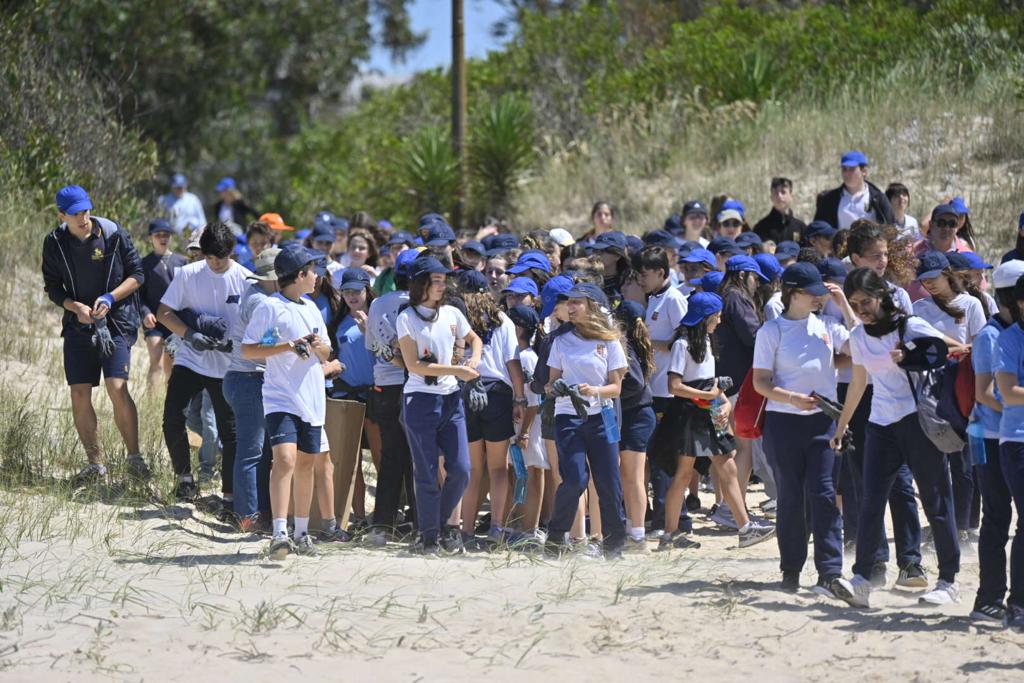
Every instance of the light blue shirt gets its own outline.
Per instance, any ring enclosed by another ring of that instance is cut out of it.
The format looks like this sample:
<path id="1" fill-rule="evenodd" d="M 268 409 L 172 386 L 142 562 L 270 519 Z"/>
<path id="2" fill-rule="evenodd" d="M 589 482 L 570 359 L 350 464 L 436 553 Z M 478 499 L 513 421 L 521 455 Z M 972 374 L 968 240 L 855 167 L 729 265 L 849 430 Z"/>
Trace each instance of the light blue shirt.
<path id="1" fill-rule="evenodd" d="M 374 385 L 374 374 L 373 370 L 375 359 L 370 350 L 366 348 L 364 335 L 351 315 L 347 315 L 341 322 L 338 327 L 336 338 L 338 353 L 338 359 L 344 364 L 345 369 L 339 377 L 346 383 L 352 386 Z"/>
<path id="2" fill-rule="evenodd" d="M 976 375 L 987 374 L 992 374 L 994 380 L 999 358 L 999 337 L 1006 328 L 998 317 L 992 317 L 976 336 L 973 343 L 971 356 L 973 369 Z M 974 408 L 973 415 L 974 420 L 980 423 L 984 431 L 984 438 L 994 439 L 999 437 L 1000 423 L 1002 414 L 980 403 L 976 403 Z M 997 386 L 994 393 L 1001 402 Z"/>
<path id="3" fill-rule="evenodd" d="M 998 340 L 999 354 L 997 372 L 1005 372 L 1013 374 L 1016 378 L 1017 385 L 1024 385 L 1024 333 L 1019 324 L 1014 324 L 1001 333 Z M 1000 424 L 999 437 L 1000 441 L 1024 442 L 1024 406 L 1010 406 L 1003 401 L 1004 408 Z"/>

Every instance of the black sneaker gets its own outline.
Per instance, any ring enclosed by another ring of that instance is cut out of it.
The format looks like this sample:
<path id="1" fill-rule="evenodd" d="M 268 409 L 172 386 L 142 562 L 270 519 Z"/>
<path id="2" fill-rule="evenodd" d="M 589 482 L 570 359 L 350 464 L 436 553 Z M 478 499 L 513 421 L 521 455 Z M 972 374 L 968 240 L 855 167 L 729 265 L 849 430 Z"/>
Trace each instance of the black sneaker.
<path id="1" fill-rule="evenodd" d="M 439 543 L 444 552 L 449 555 L 462 554 L 465 552 L 461 531 L 458 527 L 446 525 L 442 531 L 439 539 Z"/>
<path id="2" fill-rule="evenodd" d="M 685 499 L 685 504 L 687 511 L 692 512 L 699 511 L 701 507 L 701 502 L 699 496 L 695 494 L 688 494 Z"/>
<path id="3" fill-rule="evenodd" d="M 1007 609 L 1003 604 L 997 603 L 980 605 L 975 603 L 974 608 L 970 614 L 970 618 L 977 621 L 993 622 L 1002 625 L 1006 625 L 1007 613 Z"/>
<path id="4" fill-rule="evenodd" d="M 190 480 L 179 481 L 175 489 L 175 497 L 176 501 L 183 502 L 194 503 L 199 495 L 199 489 L 196 483 Z"/>
<path id="5" fill-rule="evenodd" d="M 411 555 L 415 555 L 431 557 L 436 557 L 440 556 L 441 552 L 440 548 L 437 542 L 425 542 L 422 537 L 418 537 L 414 543 L 409 548 L 409 552 Z"/>
<path id="6" fill-rule="evenodd" d="M 491 513 L 485 513 L 478 521 L 474 530 L 474 535 L 486 535 L 491 527 L 491 520 L 492 516 Z"/>
<path id="7" fill-rule="evenodd" d="M 853 587 L 850 582 L 839 575 L 833 575 L 831 576 L 820 576 L 818 581 L 812 590 L 816 593 L 823 596 L 831 598 L 845 601 L 849 603 L 855 599 Z"/>
<path id="8" fill-rule="evenodd" d="M 1020 632 L 1024 632 L 1024 606 L 1011 604 L 1007 606 L 1006 615 L 1006 625 L 1015 631 Z"/>
<path id="9" fill-rule="evenodd" d="M 927 574 L 921 565 L 917 563 L 911 563 L 901 569 L 895 585 L 904 588 L 927 588 L 929 584 Z"/>
<path id="10" fill-rule="evenodd" d="M 129 476 L 135 480 L 144 482 L 152 479 L 152 473 L 143 455 L 139 454 L 132 454 L 127 456 L 126 469 Z"/>
<path id="11" fill-rule="evenodd" d="M 787 570 L 783 572 L 781 587 L 783 591 L 794 593 L 798 592 L 800 588 L 800 572 L 793 570 Z"/>
<path id="12" fill-rule="evenodd" d="M 295 544 L 289 536 L 278 536 L 271 539 L 268 549 L 268 556 L 272 559 L 278 561 L 282 560 L 290 554 L 295 553 L 297 549 Z"/>
<path id="13" fill-rule="evenodd" d="M 872 565 L 869 580 L 872 586 L 876 588 L 881 588 L 885 586 L 887 582 L 887 568 L 886 563 L 877 562 Z"/>
<path id="14" fill-rule="evenodd" d="M 69 482 L 70 487 L 76 489 L 85 487 L 100 483 L 107 477 L 107 468 L 103 465 L 94 463 L 90 463 L 76 474 Z"/>

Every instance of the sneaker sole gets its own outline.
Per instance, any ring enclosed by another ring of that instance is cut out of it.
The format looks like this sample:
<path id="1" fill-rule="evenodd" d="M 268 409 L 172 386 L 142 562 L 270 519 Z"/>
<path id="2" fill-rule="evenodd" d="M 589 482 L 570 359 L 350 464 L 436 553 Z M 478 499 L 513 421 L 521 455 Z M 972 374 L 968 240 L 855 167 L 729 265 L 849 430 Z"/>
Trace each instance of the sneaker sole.
<path id="1" fill-rule="evenodd" d="M 286 548 L 280 548 L 273 550 L 269 553 L 269 557 L 275 561 L 279 561 L 285 559 L 292 552 L 290 548 L 284 547 Z"/>
<path id="2" fill-rule="evenodd" d="M 969 616 L 972 620 L 992 624 L 996 624 L 1006 627 L 1006 617 L 997 618 L 980 611 L 972 611 Z"/>
<path id="3" fill-rule="evenodd" d="M 914 589 L 927 588 L 929 584 L 926 576 L 921 578 L 916 578 L 905 580 L 897 580 L 894 585 L 901 588 L 912 588 Z"/>
<path id="4" fill-rule="evenodd" d="M 738 547 L 745 548 L 753 546 L 775 537 L 776 534 L 774 530 L 766 535 L 745 539 L 739 539 Z"/>

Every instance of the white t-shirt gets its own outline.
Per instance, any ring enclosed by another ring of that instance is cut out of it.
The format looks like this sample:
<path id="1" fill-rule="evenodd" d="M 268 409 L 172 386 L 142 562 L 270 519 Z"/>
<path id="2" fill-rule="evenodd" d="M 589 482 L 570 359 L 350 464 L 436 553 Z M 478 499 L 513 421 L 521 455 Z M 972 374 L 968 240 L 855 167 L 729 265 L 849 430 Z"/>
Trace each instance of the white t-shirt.
<path id="1" fill-rule="evenodd" d="M 870 210 L 870 188 L 866 183 L 863 190 L 855 195 L 850 194 L 844 186 L 842 190 L 838 210 L 838 225 L 834 227 L 838 230 L 849 229 L 855 221 L 864 218 L 875 220 L 874 211 Z"/>
<path id="2" fill-rule="evenodd" d="M 781 316 L 764 324 L 756 336 L 752 368 L 773 372 L 773 384 L 778 388 L 807 395 L 813 392 L 832 400 L 836 399 L 837 374 L 833 355 L 846 344 L 849 334 L 844 326 L 811 313 L 806 319 L 794 320 Z M 807 415 L 820 412 L 818 408 L 804 411 L 786 402 L 780 402 L 769 399 L 766 410 L 778 412 Z"/>
<path id="3" fill-rule="evenodd" d="M 185 191 L 180 198 L 171 193 L 166 195 L 161 199 L 161 204 L 174 231 L 180 235 L 187 229 L 196 230 L 204 227 L 207 223 L 201 200 L 193 193 Z"/>
<path id="4" fill-rule="evenodd" d="M 902 310 L 908 315 L 913 314 L 913 304 L 907 290 L 899 286 L 892 283 L 888 283 L 890 288 L 889 292 L 896 306 Z"/>
<path id="5" fill-rule="evenodd" d="M 550 468 L 542 441 L 540 420 L 541 419 L 539 411 L 530 426 L 530 433 L 524 453 L 524 460 L 528 467 Z M 524 375 L 527 379 L 524 394 L 528 407 L 535 407 L 541 404 L 541 396 L 531 391 L 529 387 L 529 379 L 534 375 L 538 361 L 538 356 L 532 348 L 527 348 L 519 351 L 519 358 L 523 369 Z"/>
<path id="6" fill-rule="evenodd" d="M 897 220 L 896 225 L 899 230 L 899 237 L 902 239 L 911 239 L 915 241 L 921 240 L 923 236 L 920 231 L 920 227 L 918 221 L 912 215 L 905 215 L 904 220 L 901 226 Z"/>
<path id="7" fill-rule="evenodd" d="M 691 382 L 715 377 L 716 368 L 715 359 L 712 352 L 710 335 L 706 342 L 707 346 L 703 362 L 697 363 L 689 353 L 688 342 L 685 337 L 681 337 L 673 343 L 670 354 L 670 361 L 666 372 L 680 376 L 684 382 Z"/>
<path id="8" fill-rule="evenodd" d="M 483 379 L 500 380 L 510 387 L 512 386 L 511 378 L 507 366 L 508 362 L 517 358 L 518 352 L 518 341 L 516 337 L 515 324 L 502 312 L 500 325 L 492 331 L 489 342 L 483 346 L 480 362 L 477 369 Z"/>
<path id="9" fill-rule="evenodd" d="M 670 342 L 687 310 L 687 301 L 683 293 L 674 287 L 668 286 L 664 291 L 649 295 L 647 303 L 645 320 L 652 342 Z M 654 360 L 655 368 L 649 382 L 654 397 L 669 397 L 667 373 L 672 351 L 654 351 Z"/>
<path id="10" fill-rule="evenodd" d="M 980 302 L 970 294 L 962 293 L 954 297 L 951 302 L 952 307 L 958 308 L 964 311 L 964 317 L 958 321 L 942 311 L 931 297 L 922 298 L 913 303 L 913 311 L 914 315 L 921 317 L 945 335 L 962 343 L 970 343 L 986 323 L 986 318 Z"/>
<path id="11" fill-rule="evenodd" d="M 850 346 L 853 364 L 864 366 L 874 385 L 869 421 L 883 427 L 896 422 L 917 410 L 916 404 L 905 371 L 894 363 L 890 353 L 899 347 L 899 331 L 895 330 L 881 337 L 873 337 L 868 334 L 862 324 L 851 331 Z M 906 322 L 905 341 L 924 337 L 940 337 L 941 333 L 921 317 L 911 316 Z"/>
<path id="12" fill-rule="evenodd" d="M 782 315 L 784 308 L 781 297 L 781 292 L 774 292 L 770 298 L 766 302 L 763 308 L 764 317 L 765 321 L 772 320 Z"/>
<path id="13" fill-rule="evenodd" d="M 214 273 L 203 260 L 181 267 L 161 299 L 161 303 L 176 311 L 190 309 L 199 314 L 205 314 L 226 319 L 229 334 L 236 324 L 240 311 L 241 298 L 250 285 L 246 278 L 251 272 L 233 260 L 227 271 L 221 274 Z M 180 365 L 204 376 L 220 379 L 224 377 L 231 360 L 230 354 L 219 351 L 196 351 L 188 342 L 178 345 L 174 360 L 174 365 Z"/>
<path id="14" fill-rule="evenodd" d="M 589 340 L 581 338 L 574 332 L 559 335 L 552 344 L 548 361 L 549 367 L 561 371 L 561 376 L 567 384 L 587 384 L 591 386 L 603 386 L 607 384 L 610 371 L 627 368 L 626 356 L 620 341 Z M 560 397 L 556 399 L 555 414 L 576 414 L 569 397 Z M 583 397 L 589 402 L 588 415 L 595 415 L 601 411 L 601 401 L 595 397 Z"/>
<path id="15" fill-rule="evenodd" d="M 326 405 L 324 373 L 320 361 L 313 352 L 304 360 L 290 350 L 267 358 L 263 389 L 264 415 L 276 412 L 290 413 L 313 426 L 324 425 Z M 327 326 L 316 304 L 305 298 L 292 302 L 279 292 L 265 299 L 255 310 L 243 336 L 243 344 L 259 344 L 268 330 L 277 329 L 279 341 L 292 341 L 315 333 L 329 345 Z"/>
<path id="16" fill-rule="evenodd" d="M 452 362 L 455 340 L 464 338 L 471 330 L 469 323 L 461 311 L 450 305 L 442 305 L 438 310 L 417 306 L 422 318 L 409 306 L 398 315 L 396 326 L 398 339 L 409 337 L 416 343 L 417 351 L 421 359 L 432 352 L 438 364 L 449 366 Z M 404 394 L 417 392 L 441 395 L 447 395 L 459 390 L 457 379 L 452 375 L 436 377 L 437 384 L 427 384 L 423 376 L 410 372 L 404 388 Z M 429 322 L 436 312 L 436 320 Z"/>
<path id="17" fill-rule="evenodd" d="M 396 290 L 377 298 L 370 304 L 364 339 L 365 346 L 375 355 L 374 374 L 374 381 L 377 386 L 389 386 L 405 384 L 406 379 L 404 370 L 386 359 L 397 353 L 397 336 L 396 325 L 399 308 L 409 302 L 409 293 L 404 290 Z"/>

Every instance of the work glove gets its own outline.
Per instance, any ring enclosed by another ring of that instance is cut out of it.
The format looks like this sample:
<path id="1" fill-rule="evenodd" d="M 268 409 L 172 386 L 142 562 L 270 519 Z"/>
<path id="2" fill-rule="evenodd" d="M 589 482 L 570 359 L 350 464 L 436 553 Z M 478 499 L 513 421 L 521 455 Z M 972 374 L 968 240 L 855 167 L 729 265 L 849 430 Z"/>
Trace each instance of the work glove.
<path id="1" fill-rule="evenodd" d="M 577 415 L 580 419 L 586 419 L 588 415 L 589 401 L 579 393 L 579 385 L 569 385 L 561 377 L 552 384 L 552 393 L 558 397 L 568 397 L 570 400 Z"/>
<path id="2" fill-rule="evenodd" d="M 488 395 L 480 383 L 480 378 L 467 382 L 465 386 L 465 393 L 466 401 L 470 411 L 477 413 L 481 412 L 487 408 L 488 402 Z"/>
<path id="3" fill-rule="evenodd" d="M 115 353 L 115 345 L 108 328 L 106 319 L 102 318 L 94 321 L 94 332 L 91 339 L 92 344 L 97 350 L 102 359 L 108 359 Z"/>
<path id="4" fill-rule="evenodd" d="M 185 335 L 185 339 L 192 347 L 198 351 L 204 351 L 219 350 L 223 347 L 221 342 L 209 336 L 189 328 Z"/>

